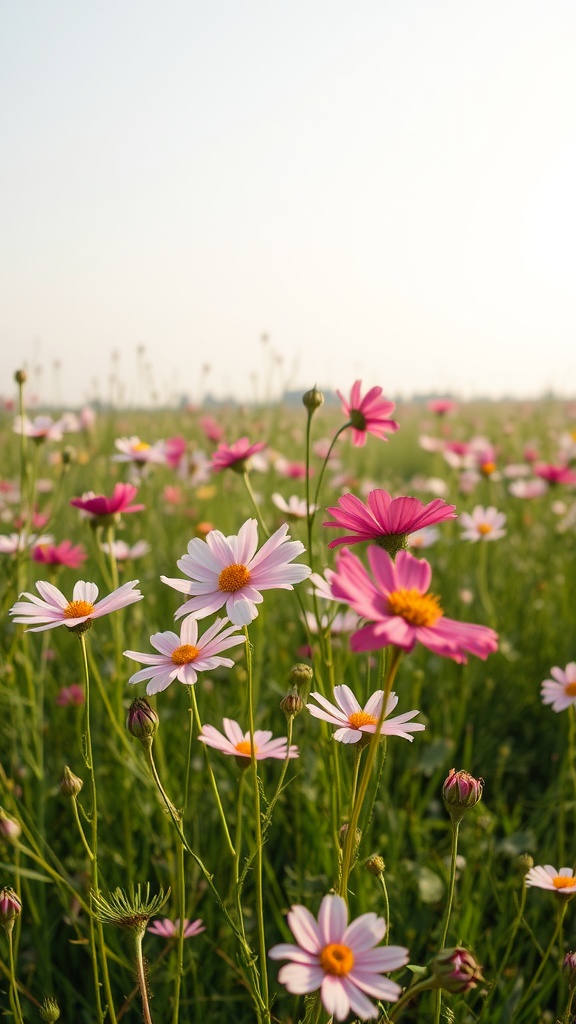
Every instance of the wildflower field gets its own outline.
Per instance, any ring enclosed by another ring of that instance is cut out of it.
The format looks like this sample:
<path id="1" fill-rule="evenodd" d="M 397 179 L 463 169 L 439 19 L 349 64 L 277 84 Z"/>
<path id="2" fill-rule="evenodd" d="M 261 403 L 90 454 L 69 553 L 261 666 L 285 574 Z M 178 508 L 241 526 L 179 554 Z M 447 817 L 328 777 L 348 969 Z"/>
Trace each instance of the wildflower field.
<path id="1" fill-rule="evenodd" d="M 344 384 L 336 404 L 312 387 L 300 405 L 142 411 L 28 410 L 25 374 L 18 372 L 15 409 L 3 411 L 0 479 L 2 638 L 0 685 L 0 1014 L 9 1021 L 256 1024 L 369 1020 L 469 1024 L 576 1021 L 576 875 L 576 629 L 576 404 L 549 402 L 457 405 L 448 401 L 394 406 L 374 381 Z"/>

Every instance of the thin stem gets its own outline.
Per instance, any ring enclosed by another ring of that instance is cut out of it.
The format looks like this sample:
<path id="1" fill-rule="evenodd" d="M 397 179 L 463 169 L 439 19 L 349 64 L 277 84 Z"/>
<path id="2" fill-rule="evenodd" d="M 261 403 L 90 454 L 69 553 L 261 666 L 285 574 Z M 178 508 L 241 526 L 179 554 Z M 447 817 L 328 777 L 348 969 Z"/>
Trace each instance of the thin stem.
<path id="1" fill-rule="evenodd" d="M 523 882 L 521 897 L 517 915 L 507 944 L 506 949 L 500 962 L 496 976 L 483 1004 L 482 1009 L 476 1023 L 479 1024 L 482 1019 L 502 977 L 515 941 L 518 930 L 522 921 L 526 897 L 526 886 Z"/>
<path id="2" fill-rule="evenodd" d="M 144 1024 L 153 1024 L 149 1006 L 148 995 L 148 988 L 145 965 L 143 958 L 142 949 L 143 931 L 139 929 L 134 934 L 137 979 L 141 997 Z"/>
<path id="3" fill-rule="evenodd" d="M 456 872 L 458 837 L 461 818 L 457 820 L 451 819 L 451 864 L 448 894 L 439 946 L 439 951 L 442 951 L 445 947 L 449 926 L 454 896 Z M 441 989 L 437 989 L 435 1000 L 435 1024 L 439 1024 L 442 1001 Z"/>
<path id="4" fill-rule="evenodd" d="M 185 874 L 184 867 L 184 846 L 180 843 L 178 847 L 177 859 L 178 873 L 179 924 L 177 940 L 177 967 L 174 992 L 173 1014 L 172 1018 L 173 1024 L 178 1024 L 180 1000 L 181 985 L 183 974 L 184 946 L 184 939 L 186 904 Z"/>
<path id="5" fill-rule="evenodd" d="M 391 1022 L 396 1021 L 403 1010 L 408 1002 L 416 995 L 435 987 L 435 980 L 432 978 L 427 978 L 408 987 L 404 992 L 400 998 L 394 1005 L 387 1019 Z"/>
<path id="6" fill-rule="evenodd" d="M 24 1024 L 22 1014 L 19 998 L 16 978 L 14 956 L 12 931 L 8 930 L 9 952 L 10 986 L 10 1003 L 15 1020 L 19 1024 Z"/>
<path id="7" fill-rule="evenodd" d="M 262 517 L 260 509 L 250 483 L 248 471 L 244 470 L 243 475 L 242 473 L 245 486 L 251 502 L 255 511 L 258 522 L 263 532 L 268 539 L 270 534 Z"/>
<path id="8" fill-rule="evenodd" d="M 562 897 L 558 897 L 563 900 L 558 909 L 557 921 L 555 929 L 549 944 L 545 951 L 538 968 L 517 1008 L 517 1013 L 524 1007 L 539 980 L 543 970 L 548 960 L 557 938 L 561 931 L 565 914 L 567 909 L 568 900 Z"/>
<path id="9" fill-rule="evenodd" d="M 207 744 L 203 743 L 204 752 L 210 783 L 216 802 L 224 833 L 228 851 L 233 858 L 235 857 L 235 850 L 230 835 L 227 822 L 215 777 L 211 765 Z M 191 705 L 198 732 L 202 730 L 202 723 L 199 714 L 194 685 L 190 687 L 191 697 Z"/>

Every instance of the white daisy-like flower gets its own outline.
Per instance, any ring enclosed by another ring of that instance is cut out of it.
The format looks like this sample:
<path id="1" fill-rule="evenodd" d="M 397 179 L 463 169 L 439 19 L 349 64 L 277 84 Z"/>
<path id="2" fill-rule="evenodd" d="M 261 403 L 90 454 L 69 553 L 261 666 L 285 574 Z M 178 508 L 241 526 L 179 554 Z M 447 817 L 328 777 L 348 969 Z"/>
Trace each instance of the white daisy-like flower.
<path id="1" fill-rule="evenodd" d="M 476 505 L 471 514 L 465 513 L 460 514 L 460 523 L 464 528 L 461 537 L 474 542 L 479 541 L 490 541 L 499 539 L 507 534 L 503 528 L 506 522 L 506 515 L 492 506 L 486 507 Z"/>
<path id="2" fill-rule="evenodd" d="M 316 691 L 310 694 L 321 707 L 307 703 L 307 708 L 313 716 L 339 726 L 334 735 L 334 740 L 347 744 L 353 744 L 361 741 L 367 743 L 375 732 L 381 714 L 384 691 L 380 690 L 373 693 L 363 709 L 348 685 L 340 685 L 333 688 L 336 706 Z M 425 730 L 424 724 L 410 722 L 420 713 L 417 709 L 390 719 L 388 716 L 398 703 L 398 696 L 392 691 L 388 698 L 385 717 L 380 730 L 380 735 L 395 735 L 413 742 L 411 733 Z"/>
<path id="3" fill-rule="evenodd" d="M 174 679 L 186 685 L 196 684 L 198 672 L 213 670 L 218 667 L 232 667 L 234 663 L 232 659 L 220 656 L 221 652 L 245 642 L 245 637 L 237 632 L 237 627 L 229 625 L 222 629 L 227 619 L 217 618 L 211 627 L 199 638 L 198 633 L 198 621 L 190 615 L 183 621 L 180 636 L 171 631 L 153 634 L 150 638 L 150 643 L 159 654 L 142 653 L 129 650 L 123 652 L 125 656 L 148 666 L 132 675 L 128 681 L 131 685 L 146 680 L 150 680 L 146 689 L 147 694 L 154 694 L 165 690 Z"/>
<path id="4" fill-rule="evenodd" d="M 272 501 L 281 512 L 293 519 L 306 519 L 308 515 L 306 500 L 294 495 L 290 496 L 287 501 L 278 493 L 274 492 L 271 497 Z M 319 507 L 312 504 L 309 508 L 310 515 L 314 513 Z"/>
<path id="5" fill-rule="evenodd" d="M 552 706 L 552 711 L 559 712 L 565 710 L 571 705 L 576 705 L 576 662 L 569 662 L 563 670 L 555 665 L 550 671 L 553 678 L 545 680 L 541 686 L 541 694 L 543 703 Z"/>
<path id="6" fill-rule="evenodd" d="M 576 879 L 572 868 L 564 867 L 557 869 L 550 864 L 542 866 L 535 866 L 528 871 L 525 878 L 525 884 L 529 887 L 539 887 L 554 892 L 562 897 L 569 897 L 576 894 Z"/>
<path id="7" fill-rule="evenodd" d="M 27 592 L 22 595 L 28 601 L 18 601 L 10 610 L 14 622 L 31 625 L 30 632 L 42 631 L 62 625 L 73 629 L 118 609 L 141 600 L 143 596 L 140 591 L 134 589 L 139 581 L 135 580 L 126 583 L 101 600 L 97 602 L 99 590 L 96 584 L 91 582 L 79 581 L 75 584 L 71 602 L 66 598 L 58 588 L 46 581 L 38 581 L 35 586 L 41 598 Z"/>
<path id="8" fill-rule="evenodd" d="M 231 755 L 247 762 L 251 758 L 252 744 L 249 732 L 243 733 L 239 724 L 234 720 L 223 718 L 224 735 L 211 725 L 203 725 L 202 730 L 198 737 L 199 741 L 227 755 Z M 268 730 L 255 730 L 253 736 L 253 744 L 255 760 L 265 760 L 270 758 L 284 760 L 298 757 L 298 748 L 295 744 L 288 747 L 286 738 L 272 738 L 272 732 Z"/>
<path id="9" fill-rule="evenodd" d="M 120 454 L 116 454 L 111 457 L 112 461 L 121 462 L 129 462 L 141 466 L 149 463 L 166 464 L 166 458 L 164 442 L 160 441 L 153 445 L 147 442 L 143 441 L 137 436 L 132 436 L 129 438 L 117 438 L 114 443 Z"/>

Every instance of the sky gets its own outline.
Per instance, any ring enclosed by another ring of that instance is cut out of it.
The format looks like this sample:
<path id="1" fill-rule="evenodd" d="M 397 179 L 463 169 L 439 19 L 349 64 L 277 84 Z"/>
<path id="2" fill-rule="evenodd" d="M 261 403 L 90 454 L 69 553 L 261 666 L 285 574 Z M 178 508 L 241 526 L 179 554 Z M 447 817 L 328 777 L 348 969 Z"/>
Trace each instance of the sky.
<path id="1" fill-rule="evenodd" d="M 0 396 L 13 393 L 13 371 L 26 365 L 35 390 L 44 401 L 75 407 L 95 397 L 132 404 L 200 401 L 206 395 L 264 400 L 314 385 L 347 391 L 356 378 L 395 397 L 417 393 L 533 397 L 548 391 L 574 398 L 576 388 L 576 4 L 562 0 L 262 0 L 0 0 Z"/>

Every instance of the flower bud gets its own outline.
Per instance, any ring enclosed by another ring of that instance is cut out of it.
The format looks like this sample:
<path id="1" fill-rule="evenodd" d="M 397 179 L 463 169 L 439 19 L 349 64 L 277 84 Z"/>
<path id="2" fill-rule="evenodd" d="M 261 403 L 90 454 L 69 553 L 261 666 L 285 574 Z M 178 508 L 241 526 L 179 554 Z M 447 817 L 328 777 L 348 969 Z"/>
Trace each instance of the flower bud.
<path id="1" fill-rule="evenodd" d="M 297 663 L 292 668 L 290 674 L 290 679 L 292 686 L 302 689 L 307 687 L 311 683 L 314 674 L 312 666 L 308 665 L 305 663 Z"/>
<path id="2" fill-rule="evenodd" d="M 159 718 L 157 714 L 145 698 L 137 698 L 132 703 L 129 709 L 127 719 L 127 728 L 131 735 L 138 739 L 145 744 L 154 737 L 159 725 Z"/>
<path id="3" fill-rule="evenodd" d="M 280 707 L 284 712 L 287 718 L 294 717 L 302 711 L 304 706 L 304 702 L 302 698 L 299 694 L 296 685 L 291 690 L 280 702 Z"/>
<path id="4" fill-rule="evenodd" d="M 68 766 L 65 766 L 60 783 L 60 790 L 63 796 L 71 798 L 76 798 L 79 794 L 83 786 L 83 780 L 74 774 Z"/>
<path id="5" fill-rule="evenodd" d="M 523 875 L 532 869 L 534 865 L 534 859 L 529 853 L 525 853 L 518 856 L 516 863 L 519 872 Z"/>
<path id="6" fill-rule="evenodd" d="M 62 462 L 63 466 L 69 466 L 77 461 L 77 453 L 75 448 L 70 445 L 66 445 L 62 450 L 61 454 Z"/>
<path id="7" fill-rule="evenodd" d="M 430 963 L 430 969 L 436 981 L 437 987 L 455 994 L 466 992 L 475 987 L 478 981 L 483 980 L 480 966 L 470 952 L 461 947 L 443 949 Z"/>
<path id="8" fill-rule="evenodd" d="M 60 1018 L 60 1010 L 55 999 L 51 997 L 46 997 L 41 1006 L 39 1011 L 41 1019 L 49 1024 L 54 1024 Z"/>
<path id="9" fill-rule="evenodd" d="M 15 372 L 14 377 L 15 382 L 19 385 L 21 385 L 25 383 L 27 379 L 27 375 L 26 370 L 20 369 Z"/>
<path id="10" fill-rule="evenodd" d="M 456 771 L 452 767 L 444 783 L 442 793 L 444 804 L 454 823 L 459 822 L 466 812 L 478 803 L 482 795 L 484 782 L 482 778 L 477 779 L 464 770 Z"/>
<path id="11" fill-rule="evenodd" d="M 302 397 L 302 401 L 309 414 L 312 415 L 317 409 L 321 407 L 324 402 L 324 397 L 321 391 L 314 386 L 314 387 L 306 392 Z"/>
<path id="12" fill-rule="evenodd" d="M 22 831 L 19 822 L 9 817 L 1 807 L 0 810 L 0 838 L 11 840 L 14 840 L 18 839 Z"/>
<path id="13" fill-rule="evenodd" d="M 14 890 L 9 886 L 5 886 L 0 891 L 0 923 L 8 934 L 12 931 L 16 918 L 20 916 L 22 908 L 20 899 Z"/>
<path id="14" fill-rule="evenodd" d="M 376 877 L 379 877 L 384 874 L 385 868 L 385 863 L 383 857 L 377 854 L 374 854 L 365 861 L 365 868 Z"/>
<path id="15" fill-rule="evenodd" d="M 562 969 L 568 976 L 568 981 L 570 988 L 574 988 L 576 984 L 576 952 L 569 951 L 565 955 L 563 962 Z"/>

